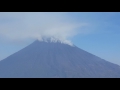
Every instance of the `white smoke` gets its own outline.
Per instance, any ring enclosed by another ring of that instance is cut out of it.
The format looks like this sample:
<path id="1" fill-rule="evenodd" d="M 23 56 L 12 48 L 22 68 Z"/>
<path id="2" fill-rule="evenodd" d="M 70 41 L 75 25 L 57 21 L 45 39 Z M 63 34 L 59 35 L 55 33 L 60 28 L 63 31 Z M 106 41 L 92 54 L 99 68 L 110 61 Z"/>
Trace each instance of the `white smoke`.
<path id="1" fill-rule="evenodd" d="M 73 22 L 72 18 L 68 17 L 68 13 L 64 13 L 56 12 L 58 13 L 52 12 L 0 12 L 0 38 L 6 38 L 10 40 L 18 41 L 19 40 L 33 39 L 37 39 L 41 41 L 44 40 L 45 42 L 45 38 L 51 38 L 50 40 L 53 42 L 60 41 L 61 43 L 65 43 L 71 45 L 73 45 L 72 44 L 69 39 L 71 37 L 72 37 L 78 33 L 77 31 L 79 27 L 79 33 L 80 31 L 80 27 L 87 25 L 88 24 L 82 23 Z"/>

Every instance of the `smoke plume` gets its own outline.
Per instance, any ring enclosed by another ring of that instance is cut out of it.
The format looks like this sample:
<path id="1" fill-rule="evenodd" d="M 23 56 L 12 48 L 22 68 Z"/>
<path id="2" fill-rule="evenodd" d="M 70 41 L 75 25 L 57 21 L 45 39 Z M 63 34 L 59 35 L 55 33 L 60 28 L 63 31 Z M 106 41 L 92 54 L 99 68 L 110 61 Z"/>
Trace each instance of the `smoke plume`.
<path id="1" fill-rule="evenodd" d="M 86 23 L 82 23 L 74 22 L 72 18 L 68 16 L 68 13 L 56 12 L 57 13 L 53 12 L 1 12 L 0 15 L 0 38 L 4 38 L 15 41 L 30 39 L 37 39 L 41 41 L 46 39 L 49 38 L 53 41 L 55 42 L 59 40 L 60 41 L 63 43 L 72 44 L 69 39 L 69 38 L 74 36 L 75 35 L 79 32 L 83 32 L 82 31 L 80 28 L 87 25 Z"/>

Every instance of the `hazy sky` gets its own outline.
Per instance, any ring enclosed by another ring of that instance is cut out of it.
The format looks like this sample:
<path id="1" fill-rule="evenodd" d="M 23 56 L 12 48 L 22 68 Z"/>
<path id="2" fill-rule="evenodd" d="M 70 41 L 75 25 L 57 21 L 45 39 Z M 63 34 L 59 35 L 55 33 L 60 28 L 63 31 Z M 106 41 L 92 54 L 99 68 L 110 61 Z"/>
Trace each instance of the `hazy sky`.
<path id="1" fill-rule="evenodd" d="M 53 12 L 55 13 L 49 12 L 0 12 L 0 60 L 1 60 L 14 53 L 18 51 L 31 43 L 36 39 L 42 40 L 42 37 L 52 37 L 60 40 L 69 44 L 71 42 L 80 48 L 91 53 L 100 57 L 106 60 L 120 65 L 120 47 L 119 49 L 120 43 L 120 25 L 119 27 L 120 21 L 120 13 L 118 12 Z"/>

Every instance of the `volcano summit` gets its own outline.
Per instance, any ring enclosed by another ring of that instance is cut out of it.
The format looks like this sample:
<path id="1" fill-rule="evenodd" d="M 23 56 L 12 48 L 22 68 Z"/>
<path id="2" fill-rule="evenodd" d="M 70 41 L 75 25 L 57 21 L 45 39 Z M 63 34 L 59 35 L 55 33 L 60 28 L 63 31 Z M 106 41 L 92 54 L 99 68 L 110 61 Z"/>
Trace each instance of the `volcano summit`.
<path id="1" fill-rule="evenodd" d="M 70 46 L 70 45 L 59 42 L 41 41 L 36 40 L 31 44 L 19 51 L 13 54 L 1 61 L 0 62 L 0 78 L 120 78 L 120 66 L 109 62 L 100 58 L 81 49 L 75 46 L 76 45 Z"/>

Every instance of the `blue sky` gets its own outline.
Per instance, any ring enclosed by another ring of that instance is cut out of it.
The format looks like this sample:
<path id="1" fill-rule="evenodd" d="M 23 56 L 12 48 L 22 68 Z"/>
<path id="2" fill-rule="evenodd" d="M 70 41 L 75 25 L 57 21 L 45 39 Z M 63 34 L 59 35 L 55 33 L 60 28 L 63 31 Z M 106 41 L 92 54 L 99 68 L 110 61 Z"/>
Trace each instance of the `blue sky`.
<path id="1" fill-rule="evenodd" d="M 118 12 L 78 12 L 54 13 L 39 13 L 41 14 L 33 12 L 29 13 L 25 13 L 25 14 L 21 12 L 17 13 L 6 13 L 0 12 L 0 60 L 1 60 L 14 53 L 18 51 L 31 43 L 37 38 L 41 38 L 43 36 L 47 37 L 52 36 L 53 36 L 60 39 L 64 41 L 68 39 L 73 43 L 80 48 L 89 52 L 106 60 L 120 65 L 120 50 L 119 45 L 120 47 L 120 42 L 119 37 L 120 39 L 120 25 L 119 27 L 120 21 L 120 13 Z"/>
<path id="2" fill-rule="evenodd" d="M 119 27 L 120 21 L 120 13 L 118 12 L 98 12 L 94 13 L 90 12 L 90 13 L 88 12 L 86 13 L 73 13 L 72 16 L 77 18 L 75 19 L 78 20 L 82 20 L 82 22 L 87 22 L 91 24 L 91 27 L 88 29 L 94 31 L 88 34 L 80 35 L 73 36 L 75 37 L 73 39 L 72 37 L 72 42 L 77 45 L 77 46 L 102 58 L 107 60 L 108 61 L 115 63 L 120 65 L 120 56 L 119 58 L 120 51 L 120 47 L 119 49 L 120 43 L 120 25 Z"/>

